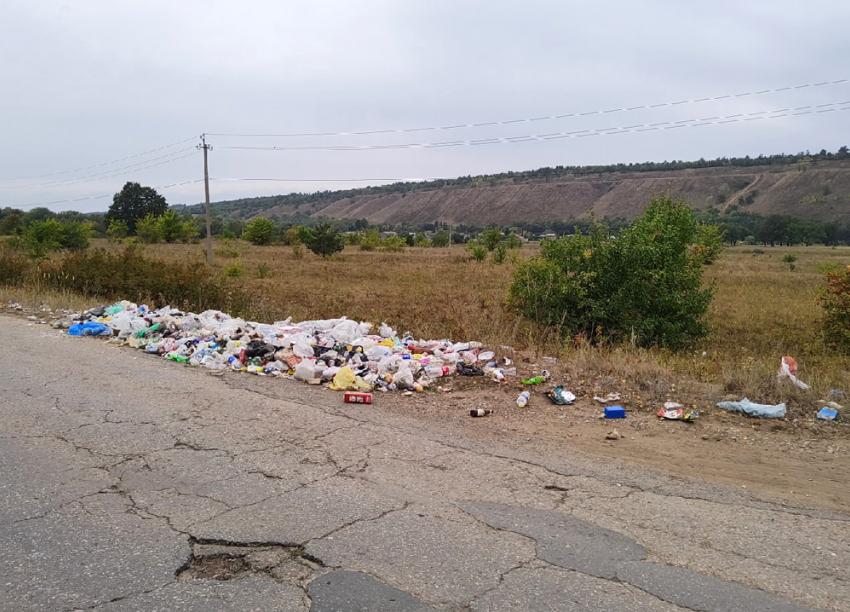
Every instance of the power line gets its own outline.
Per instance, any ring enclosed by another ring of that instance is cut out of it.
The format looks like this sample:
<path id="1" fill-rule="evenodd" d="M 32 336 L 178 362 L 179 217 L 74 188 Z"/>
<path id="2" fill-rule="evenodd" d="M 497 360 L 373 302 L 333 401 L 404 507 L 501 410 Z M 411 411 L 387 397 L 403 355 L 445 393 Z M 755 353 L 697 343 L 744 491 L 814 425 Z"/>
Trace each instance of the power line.
<path id="1" fill-rule="evenodd" d="M 196 139 L 196 137 L 192 137 L 186 139 L 133 155 L 110 161 L 79 168 L 44 174 L 0 179 L 0 181 L 9 181 L 24 180 L 49 177 L 89 170 L 133 159 L 173 147 Z"/>
<path id="2" fill-rule="evenodd" d="M 112 169 L 104 172 L 66 179 L 58 181 L 43 183 L 35 183 L 22 185 L 0 186 L 0 190 L 7 189 L 40 188 L 49 188 L 59 186 L 66 186 L 94 181 L 103 178 L 109 178 L 113 176 L 119 176 L 120 174 L 114 174 L 120 171 L 129 169 L 142 170 L 160 165 L 188 157 L 190 155 L 183 155 L 158 164 L 151 164 L 151 162 L 169 158 L 191 150 L 194 155 L 195 147 L 188 147 L 168 154 L 126 166 Z"/>
<path id="3" fill-rule="evenodd" d="M 563 132 L 472 140 L 376 145 L 328 146 L 220 146 L 221 149 L 272 151 L 352 151 L 442 148 L 461 146 L 476 146 L 574 138 L 695 127 L 789 117 L 838 111 L 850 110 L 850 106 L 839 108 L 829 108 L 850 105 L 850 101 L 823 104 L 748 113 L 741 113 L 720 117 L 712 117 L 671 121 L 598 129 L 579 130 L 571 132 Z"/>
<path id="4" fill-rule="evenodd" d="M 675 106 L 739 98 L 835 85 L 848 82 L 848 78 L 837 80 L 791 86 L 716 96 L 712 96 L 689 100 L 683 100 L 610 109 L 602 109 L 554 115 L 476 123 L 466 123 L 451 125 L 409 128 L 399 128 L 375 130 L 335 132 L 319 132 L 267 134 L 259 133 L 208 133 L 207 136 L 230 137 L 279 137 L 283 138 L 298 137 L 354 136 L 432 131 L 441 131 L 543 121 L 556 120 L 585 116 L 616 113 L 658 108 L 668 106 Z"/>
<path id="5" fill-rule="evenodd" d="M 41 206 L 47 206 L 55 204 L 76 202 L 114 197 L 114 193 L 100 195 L 77 198 L 73 198 L 30 204 L 22 206 L 16 206 L 12 208 L 24 210 Z M 188 181 L 166 185 L 153 187 L 156 190 L 162 190 L 180 186 L 202 182 L 204 179 L 197 179 Z"/>
<path id="6" fill-rule="evenodd" d="M 342 183 L 347 182 L 413 182 L 437 180 L 444 180 L 444 177 L 408 178 L 364 178 L 342 179 L 319 179 L 315 178 L 309 179 L 283 178 L 212 178 L 211 176 L 210 181 L 221 181 L 226 182 L 231 181 L 262 182 L 312 182 L 331 183 L 338 182 Z"/>

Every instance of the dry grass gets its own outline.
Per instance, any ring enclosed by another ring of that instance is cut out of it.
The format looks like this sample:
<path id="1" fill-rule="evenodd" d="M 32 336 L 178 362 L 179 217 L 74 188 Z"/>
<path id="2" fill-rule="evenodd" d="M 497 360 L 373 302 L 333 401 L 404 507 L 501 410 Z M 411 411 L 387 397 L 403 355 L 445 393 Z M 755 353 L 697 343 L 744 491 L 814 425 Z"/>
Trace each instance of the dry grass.
<path id="1" fill-rule="evenodd" d="M 850 390 L 849 359 L 827 352 L 818 338 L 818 319 L 822 315 L 813 298 L 823 282 L 824 266 L 850 264 L 850 248 L 764 248 L 764 254 L 752 254 L 753 247 L 728 248 L 708 272 L 708 278 L 717 280 L 718 292 L 710 311 L 711 337 L 688 350 L 679 352 L 641 350 L 625 347 L 604 350 L 565 346 L 508 311 L 503 304 L 514 265 L 472 262 L 465 248 L 444 249 L 410 248 L 401 253 L 366 252 L 350 247 L 330 261 L 305 252 L 299 259 L 288 246 L 254 247 L 242 241 L 215 241 L 213 267 L 223 275 L 225 266 L 239 262 L 243 276 L 231 280 L 260 297 L 254 317 L 265 320 L 347 317 L 375 322 L 386 321 L 399 330 L 424 338 L 476 339 L 492 345 L 510 345 L 527 350 L 532 361 L 545 354 L 558 356 L 577 371 L 596 372 L 598 376 L 624 381 L 660 395 L 675 385 L 713 385 L 716 392 L 765 401 L 812 402 L 830 389 Z M 777 382 L 775 375 L 782 355 L 791 355 L 800 363 L 800 378 L 813 385 L 818 396 L 802 395 L 788 381 Z M 175 260 L 204 260 L 204 245 L 148 245 L 145 256 Z M 71 295 L 37 295 L 32 289 L 0 291 L 0 296 L 32 303 L 44 300 L 54 306 L 82 307 Z M 782 259 L 787 252 L 797 255 L 794 271 Z M 528 257 L 537 251 L 527 246 L 517 256 Z M 105 241 L 95 241 L 95 245 L 110 248 Z"/>

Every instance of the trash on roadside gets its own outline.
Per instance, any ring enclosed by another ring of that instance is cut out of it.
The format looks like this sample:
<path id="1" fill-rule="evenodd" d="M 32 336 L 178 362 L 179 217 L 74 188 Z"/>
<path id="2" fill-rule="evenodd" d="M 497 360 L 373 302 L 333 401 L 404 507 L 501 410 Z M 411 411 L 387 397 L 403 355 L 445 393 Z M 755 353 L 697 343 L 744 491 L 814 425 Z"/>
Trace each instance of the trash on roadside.
<path id="1" fill-rule="evenodd" d="M 837 411 L 826 408 L 822 408 L 817 414 L 817 419 L 822 420 L 828 421 L 832 421 L 836 419 L 838 415 Z"/>
<path id="2" fill-rule="evenodd" d="M 470 417 L 482 417 L 492 415 L 495 411 L 492 409 L 482 409 L 474 409 L 470 410 Z"/>
<path id="3" fill-rule="evenodd" d="M 723 409 L 741 413 L 750 416 L 765 418 L 784 418 L 787 412 L 785 403 L 774 405 L 761 404 L 753 403 L 746 397 L 739 401 L 726 401 L 720 402 L 716 405 Z"/>
<path id="4" fill-rule="evenodd" d="M 530 398 L 530 395 L 528 391 L 523 391 L 518 397 L 516 402 L 518 407 L 522 408 L 527 405 Z"/>
<path id="5" fill-rule="evenodd" d="M 562 386 L 558 386 L 547 393 L 547 397 L 556 405 L 570 405 L 574 403 L 576 396 L 568 390 Z"/>
<path id="6" fill-rule="evenodd" d="M 618 401 L 622 398 L 620 393 L 609 393 L 604 397 L 596 395 L 592 398 L 596 401 L 602 404 L 606 404 L 613 401 Z"/>
<path id="7" fill-rule="evenodd" d="M 368 404 L 372 404 L 372 394 L 370 393 L 348 391 L 344 395 L 344 402 L 347 403 Z"/>
<path id="8" fill-rule="evenodd" d="M 533 377 L 527 380 L 522 380 L 522 383 L 526 385 L 536 385 L 541 383 L 546 382 L 547 378 L 541 375 Z"/>
<path id="9" fill-rule="evenodd" d="M 68 330 L 68 334 L 72 336 L 107 335 L 112 335 L 111 331 L 107 326 L 102 323 L 94 321 L 89 321 L 81 324 L 72 325 Z"/>
<path id="10" fill-rule="evenodd" d="M 780 367 L 778 374 L 778 378 L 789 378 L 795 385 L 804 390 L 810 389 L 809 385 L 797 379 L 798 366 L 795 360 L 789 356 L 782 356 Z"/>
<path id="11" fill-rule="evenodd" d="M 622 437 L 616 429 L 613 429 L 606 434 L 605 439 L 608 440 L 616 440 L 621 438 Z"/>
<path id="12" fill-rule="evenodd" d="M 843 410 L 843 405 L 836 403 L 838 402 L 827 400 L 819 400 L 822 405 L 827 408 L 838 411 L 839 410 Z"/>
<path id="13" fill-rule="evenodd" d="M 684 406 L 677 402 L 669 401 L 664 403 L 664 408 L 668 410 L 673 410 L 681 408 L 684 408 Z"/>
<path id="14" fill-rule="evenodd" d="M 697 410 L 693 409 L 686 410 L 682 407 L 674 408 L 667 408 L 667 404 L 675 404 L 675 402 L 665 402 L 665 408 L 660 409 L 657 415 L 661 418 L 668 420 L 681 420 L 687 422 L 694 422 L 699 416 Z"/>
<path id="15" fill-rule="evenodd" d="M 621 406 L 606 406 L 604 410 L 604 415 L 606 419 L 613 419 L 626 418 L 625 409 Z"/>

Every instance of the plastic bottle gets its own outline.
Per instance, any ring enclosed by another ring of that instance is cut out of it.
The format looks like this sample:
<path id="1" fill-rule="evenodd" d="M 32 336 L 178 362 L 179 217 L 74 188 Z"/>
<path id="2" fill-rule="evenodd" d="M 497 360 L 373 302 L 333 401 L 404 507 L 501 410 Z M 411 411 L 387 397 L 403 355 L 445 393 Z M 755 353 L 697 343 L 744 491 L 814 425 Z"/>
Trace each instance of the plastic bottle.
<path id="1" fill-rule="evenodd" d="M 528 391 L 523 391 L 517 399 L 517 406 L 521 408 L 525 407 L 530 399 L 530 395 Z"/>
<path id="2" fill-rule="evenodd" d="M 490 415 L 494 413 L 494 410 L 490 409 L 482 409 L 474 409 L 470 410 L 470 416 L 475 417 L 482 417 Z"/>

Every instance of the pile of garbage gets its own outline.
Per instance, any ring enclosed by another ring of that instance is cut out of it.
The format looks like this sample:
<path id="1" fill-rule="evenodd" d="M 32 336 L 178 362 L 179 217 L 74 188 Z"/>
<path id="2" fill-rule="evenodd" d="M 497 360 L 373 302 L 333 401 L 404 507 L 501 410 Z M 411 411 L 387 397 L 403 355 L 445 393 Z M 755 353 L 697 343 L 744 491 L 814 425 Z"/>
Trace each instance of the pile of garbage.
<path id="1" fill-rule="evenodd" d="M 516 374 L 515 368 L 500 368 L 493 351 L 484 351 L 481 343 L 415 339 L 409 332 L 400 334 L 383 322 L 374 334 L 372 323 L 352 321 L 347 318 L 293 322 L 289 319 L 270 324 L 250 322 L 213 309 L 197 314 L 165 306 L 157 310 L 123 301 L 107 307 L 99 307 L 66 317 L 55 323 L 54 327 L 66 329 L 71 336 L 109 336 L 114 341 L 173 361 L 218 371 L 228 370 L 275 376 L 289 375 L 298 380 L 316 384 L 326 381 L 335 390 L 366 391 L 421 390 L 438 379 L 455 374 L 490 376 L 495 380 Z"/>

